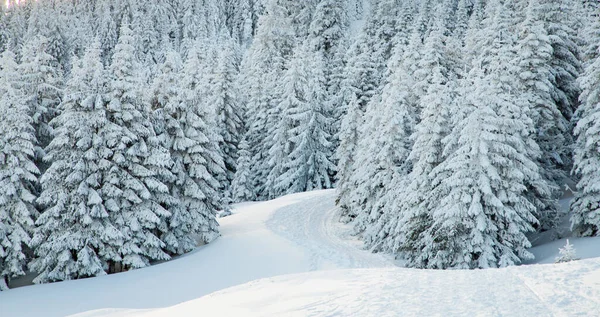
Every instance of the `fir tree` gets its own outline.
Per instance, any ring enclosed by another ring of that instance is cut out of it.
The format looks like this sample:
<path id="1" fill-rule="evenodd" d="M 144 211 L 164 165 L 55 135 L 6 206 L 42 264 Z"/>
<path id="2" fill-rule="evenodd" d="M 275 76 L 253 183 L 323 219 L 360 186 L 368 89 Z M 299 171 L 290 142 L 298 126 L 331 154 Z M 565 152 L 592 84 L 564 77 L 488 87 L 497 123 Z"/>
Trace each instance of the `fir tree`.
<path id="1" fill-rule="evenodd" d="M 183 67 L 183 74 L 180 80 L 179 102 L 172 102 L 165 104 L 164 112 L 166 133 L 169 137 L 170 151 L 174 164 L 172 171 L 176 178 L 172 185 L 172 194 L 180 200 L 181 204 L 173 210 L 173 214 L 169 221 L 169 227 L 172 234 L 166 241 L 177 240 L 176 247 L 172 252 L 183 253 L 191 250 L 196 246 L 190 235 L 198 234 L 204 242 L 211 242 L 218 234 L 218 224 L 215 219 L 217 210 L 221 207 L 220 180 L 225 174 L 225 169 L 221 152 L 218 147 L 219 138 L 211 109 L 206 109 L 201 101 L 204 96 L 199 93 L 198 88 L 202 79 L 199 57 L 193 47 Z"/>
<path id="2" fill-rule="evenodd" d="M 21 62 L 19 65 L 19 73 L 21 74 L 20 91 L 30 109 L 30 114 L 34 120 L 33 125 L 36 130 L 36 138 L 35 143 L 36 147 L 35 158 L 36 165 L 43 172 L 46 166 L 42 159 L 45 154 L 44 149 L 49 143 L 53 135 L 52 129 L 48 123 L 58 114 L 58 105 L 61 101 L 62 91 L 62 74 L 53 56 L 46 52 L 48 41 L 44 36 L 36 36 L 27 41 L 22 48 L 22 53 Z"/>
<path id="3" fill-rule="evenodd" d="M 596 57 L 593 63 L 589 64 L 580 80 L 582 91 L 580 99 L 582 103 L 576 114 L 580 119 L 576 126 L 574 131 L 577 138 L 574 154 L 574 171 L 580 179 L 577 185 L 578 190 L 571 207 L 572 211 L 571 222 L 573 231 L 579 236 L 596 236 L 600 231 L 600 209 L 598 204 L 600 193 L 596 186 L 598 179 L 597 167 L 600 166 L 600 157 L 598 153 L 599 118 L 600 104 L 600 57 Z"/>
<path id="4" fill-rule="evenodd" d="M 357 41 L 350 47 L 348 60 L 345 70 L 346 76 L 342 83 L 341 90 L 344 98 L 340 115 L 336 116 L 341 118 L 342 122 L 339 134 L 340 144 L 337 149 L 336 156 L 338 163 L 337 173 L 338 185 L 338 194 L 337 203 L 342 209 L 342 219 L 349 220 L 356 217 L 357 211 L 353 207 L 356 202 L 353 196 L 354 183 L 352 177 L 357 167 L 355 159 L 355 153 L 358 148 L 360 129 L 363 123 L 367 105 L 376 92 L 377 88 L 376 79 L 377 68 L 370 58 L 371 53 L 364 38 L 366 34 L 362 30 Z"/>
<path id="5" fill-rule="evenodd" d="M 254 188 L 253 188 L 250 180 L 251 158 L 250 152 L 248 150 L 248 144 L 244 139 L 240 142 L 238 154 L 238 159 L 236 163 L 237 168 L 231 187 L 231 196 L 233 202 L 238 202 L 251 201 L 255 200 Z"/>
<path id="6" fill-rule="evenodd" d="M 210 76 L 210 84 L 208 102 L 215 110 L 217 118 L 217 125 L 220 131 L 221 139 L 219 146 L 223 153 L 223 159 L 225 164 L 227 181 L 224 188 L 227 192 L 236 171 L 236 163 L 238 156 L 238 150 L 239 138 L 244 133 L 241 114 L 243 113 L 239 100 L 239 94 L 237 88 L 238 62 L 236 56 L 236 49 L 235 45 L 231 39 L 223 39 L 221 44 L 217 45 L 218 55 L 214 69 Z"/>
<path id="7" fill-rule="evenodd" d="M 33 205 L 35 198 L 33 191 L 39 172 L 33 161 L 34 152 L 35 132 L 32 119 L 28 108 L 19 94 L 15 84 L 19 81 L 19 75 L 13 51 L 7 50 L 0 57 L 0 121 L 3 125 L 0 125 L 0 196 L 0 290 L 7 290 L 7 285 L 11 278 L 17 277 L 25 274 L 24 270 L 27 259 L 24 248 L 30 245 L 30 234 L 33 229 L 33 218 L 37 213 Z"/>
<path id="8" fill-rule="evenodd" d="M 99 45 L 97 44 L 88 49 L 82 60 L 76 60 L 73 66 L 72 77 L 67 83 L 65 100 L 61 103 L 62 113 L 51 122 L 55 129 L 55 136 L 47 149 L 46 161 L 53 162 L 41 178 L 42 192 L 37 202 L 45 208 L 36 222 L 36 228 L 32 243 L 35 248 L 36 257 L 29 266 L 39 274 L 33 282 L 40 283 L 96 276 L 105 274 L 106 259 L 118 260 L 118 256 L 115 251 L 123 242 L 123 235 L 111 224 L 109 212 L 116 211 L 115 201 L 106 201 L 100 196 L 113 187 L 106 180 L 103 174 L 115 165 L 108 160 L 112 152 L 106 145 L 106 127 L 112 123 L 108 122 L 106 107 L 106 76 L 101 62 Z"/>
<path id="9" fill-rule="evenodd" d="M 108 129 L 106 141 L 112 152 L 111 160 L 116 166 L 108 171 L 105 180 L 115 190 L 103 192 L 104 199 L 114 201 L 115 205 L 110 208 L 112 222 L 125 238 L 118 252 L 123 261 L 115 261 L 110 269 L 116 271 L 144 267 L 154 260 L 165 260 L 170 258 L 163 250 L 165 244 L 160 238 L 160 231 L 167 231 L 162 225 L 172 214 L 165 208 L 174 203 L 168 188 L 161 180 L 170 176 L 169 170 L 171 162 L 168 150 L 161 145 L 152 126 L 150 114 L 150 107 L 146 102 L 141 89 L 142 85 L 138 70 L 139 65 L 135 57 L 134 36 L 126 21 L 121 27 L 119 38 L 111 60 L 108 88 L 109 97 L 107 119 L 120 128 L 116 130 Z"/>
<path id="10" fill-rule="evenodd" d="M 557 199 L 562 195 L 560 185 L 566 176 L 566 161 L 568 146 L 564 135 L 568 133 L 568 121 L 564 118 L 552 97 L 551 92 L 554 86 L 554 78 L 552 74 L 551 63 L 553 51 L 549 37 L 540 18 L 539 5 L 538 0 L 530 0 L 526 19 L 521 26 L 521 32 L 516 49 L 518 56 L 516 72 L 519 76 L 520 83 L 518 87 L 522 90 L 531 113 L 531 118 L 536 129 L 535 140 L 542 152 L 539 163 L 540 169 L 546 181 L 551 187 L 551 195 L 544 193 L 537 193 L 538 201 L 536 205 L 537 210 L 536 214 L 543 229 L 548 229 L 555 225 L 558 215 Z M 531 191 L 535 193 L 539 188 L 532 188 Z"/>
<path id="11" fill-rule="evenodd" d="M 266 183 L 269 174 L 274 169 L 268 159 L 270 149 L 274 146 L 272 129 L 279 124 L 281 117 L 277 107 L 280 98 L 277 87 L 285 69 L 285 65 L 291 55 L 295 42 L 295 33 L 289 7 L 285 6 L 287 2 L 278 0 L 269 0 L 266 4 L 265 13 L 259 20 L 255 38 L 247 53 L 243 69 L 242 80 L 245 84 L 242 87 L 246 108 L 251 115 L 248 126 L 248 141 L 255 164 L 252 169 L 252 179 L 258 198 L 268 197 L 271 189 Z"/>
<path id="12" fill-rule="evenodd" d="M 331 188 L 332 184 L 331 179 L 335 169 L 334 165 L 330 160 L 332 151 L 331 144 L 331 136 L 326 130 L 331 121 L 325 101 L 323 56 L 317 52 L 313 52 L 308 45 L 303 45 L 296 52 L 283 79 L 284 87 L 282 105 L 282 111 L 285 118 L 290 118 L 291 122 L 290 130 L 283 133 L 289 140 L 290 144 L 284 144 L 290 148 L 283 148 L 287 155 L 283 162 L 283 173 L 277 178 L 275 188 L 286 194 L 313 190 Z"/>

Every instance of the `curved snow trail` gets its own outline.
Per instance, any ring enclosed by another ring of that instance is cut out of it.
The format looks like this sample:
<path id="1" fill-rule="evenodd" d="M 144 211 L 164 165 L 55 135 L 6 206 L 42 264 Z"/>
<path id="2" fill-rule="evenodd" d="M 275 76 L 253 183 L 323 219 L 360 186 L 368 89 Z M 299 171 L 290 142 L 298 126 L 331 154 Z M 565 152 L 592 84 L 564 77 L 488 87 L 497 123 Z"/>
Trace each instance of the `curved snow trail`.
<path id="1" fill-rule="evenodd" d="M 392 267 L 393 263 L 382 255 L 374 254 L 361 249 L 361 243 L 348 235 L 349 227 L 338 222 L 338 209 L 335 205 L 335 190 L 326 190 L 312 198 L 278 209 L 267 223 L 269 229 L 279 235 L 288 239 L 305 250 L 310 261 L 310 271 L 330 269 Z"/>
<path id="2" fill-rule="evenodd" d="M 167 262 L 145 268 L 123 273 L 86 279 L 22 287 L 0 293 L 0 317 L 41 316 L 47 317 L 62 316 L 98 309 L 111 308 L 143 309 L 165 307 L 198 298 L 213 292 L 261 278 L 311 271 L 310 254 L 297 244 L 273 232 L 266 224 L 275 212 L 282 208 L 325 195 L 322 191 L 315 191 L 290 195 L 266 202 L 240 204 L 234 207 L 234 215 L 219 219 L 221 227 L 221 237 L 207 245 L 201 246 L 194 251 Z M 31 305 L 31 298 L 35 298 L 35 305 Z"/>

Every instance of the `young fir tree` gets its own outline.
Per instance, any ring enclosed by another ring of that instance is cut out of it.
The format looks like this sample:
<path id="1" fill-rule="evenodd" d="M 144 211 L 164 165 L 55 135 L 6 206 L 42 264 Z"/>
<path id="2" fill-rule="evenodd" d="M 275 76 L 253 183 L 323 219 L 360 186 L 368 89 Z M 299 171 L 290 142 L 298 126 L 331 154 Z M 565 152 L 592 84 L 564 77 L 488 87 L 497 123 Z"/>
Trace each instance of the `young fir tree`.
<path id="1" fill-rule="evenodd" d="M 33 282 L 40 283 L 96 276 L 105 274 L 107 259 L 118 260 L 116 250 L 123 242 L 123 235 L 111 224 L 110 213 L 116 210 L 114 201 L 107 201 L 101 196 L 111 188 L 111 184 L 107 183 L 104 174 L 115 165 L 110 160 L 111 150 L 105 142 L 107 126 L 111 125 L 107 117 L 106 104 L 106 75 L 100 59 L 99 43 L 88 48 L 82 60 L 74 60 L 72 76 L 67 83 L 65 99 L 61 103 L 62 113 L 50 123 L 55 127 L 55 136 L 47 149 L 46 161 L 53 162 L 41 178 L 42 192 L 37 202 L 45 208 L 43 212 L 37 220 L 35 232 L 32 242 L 36 257 L 30 264 L 30 268 L 39 274 Z"/>
<path id="2" fill-rule="evenodd" d="M 250 178 L 251 164 L 251 157 L 248 144 L 244 138 L 239 144 L 238 159 L 236 163 L 236 172 L 231 187 L 231 197 L 233 202 L 237 202 L 252 201 L 256 199 Z"/>
<path id="3" fill-rule="evenodd" d="M 596 57 L 594 61 L 587 66 L 583 75 L 579 80 L 582 90 L 580 99 L 582 103 L 576 114 L 580 119 L 576 126 L 574 131 L 577 138 L 574 154 L 574 171 L 580 178 L 577 187 L 576 196 L 571 206 L 572 214 L 571 219 L 572 229 L 578 236 L 597 236 L 600 231 L 600 207 L 598 203 L 600 196 L 600 191 L 596 185 L 599 181 L 597 169 L 600 164 L 600 156 L 598 152 L 600 130 L 598 125 L 600 112 L 600 57 Z"/>
<path id="4" fill-rule="evenodd" d="M 143 86 L 138 71 L 139 65 L 135 57 L 134 37 L 128 23 L 124 22 L 121 27 L 119 37 L 109 70 L 107 119 L 118 128 L 110 127 L 107 132 L 106 143 L 112 151 L 111 161 L 116 165 L 105 174 L 105 182 L 111 185 L 112 190 L 103 191 L 103 198 L 115 202 L 109 207 L 111 221 L 123 236 L 123 244 L 118 251 L 121 261 L 111 262 L 110 272 L 117 272 L 131 268 L 138 268 L 148 266 L 152 260 L 166 260 L 170 258 L 163 250 L 165 244 L 160 238 L 160 232 L 167 229 L 160 226 L 172 215 L 166 208 L 174 203 L 167 186 L 161 181 L 170 176 L 171 161 L 168 150 L 162 146 L 155 134 L 151 121 L 150 106 L 145 101 L 142 91 Z"/>
<path id="5" fill-rule="evenodd" d="M 30 245 L 30 234 L 33 229 L 33 218 L 37 213 L 33 204 L 36 197 L 32 192 L 39 171 L 33 161 L 34 152 L 35 132 L 28 107 L 20 96 L 16 87 L 19 77 L 15 55 L 11 50 L 5 50 L 0 57 L 0 123 L 0 174 L 0 291 L 7 289 L 10 279 L 24 274 L 27 258 L 23 247 Z"/>

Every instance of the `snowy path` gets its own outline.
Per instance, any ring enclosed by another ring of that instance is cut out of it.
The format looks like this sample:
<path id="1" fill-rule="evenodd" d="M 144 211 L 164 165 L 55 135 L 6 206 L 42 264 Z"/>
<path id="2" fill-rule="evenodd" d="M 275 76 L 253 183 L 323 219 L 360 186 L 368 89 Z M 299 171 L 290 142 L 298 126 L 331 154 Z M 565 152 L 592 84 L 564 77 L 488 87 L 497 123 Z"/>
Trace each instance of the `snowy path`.
<path id="1" fill-rule="evenodd" d="M 195 299 L 213 292 L 261 278 L 326 269 L 384 266 L 384 261 L 335 236 L 341 227 L 332 225 L 334 191 L 317 191 L 286 196 L 269 202 L 241 204 L 234 211 L 234 215 L 220 220 L 222 236 L 216 241 L 178 259 L 147 268 L 119 274 L 89 279 L 23 287 L 0 293 L 0 317 L 39 316 L 49 317 L 62 316 L 103 308 L 119 308 L 140 309 L 165 307 Z M 29 305 L 31 298 L 36 298 L 36 305 Z M 309 219 L 301 216 L 310 213 Z M 283 230 L 284 223 L 290 230 Z"/>
<path id="2" fill-rule="evenodd" d="M 298 245 L 308 253 L 311 271 L 327 269 L 354 268 L 364 268 L 387 267 L 392 266 L 392 262 L 380 255 L 372 254 L 360 249 L 361 243 L 348 236 L 348 229 L 337 221 L 337 209 L 334 203 L 335 191 L 323 191 L 323 194 L 283 208 L 277 211 L 267 223 L 268 227 L 274 232 Z"/>

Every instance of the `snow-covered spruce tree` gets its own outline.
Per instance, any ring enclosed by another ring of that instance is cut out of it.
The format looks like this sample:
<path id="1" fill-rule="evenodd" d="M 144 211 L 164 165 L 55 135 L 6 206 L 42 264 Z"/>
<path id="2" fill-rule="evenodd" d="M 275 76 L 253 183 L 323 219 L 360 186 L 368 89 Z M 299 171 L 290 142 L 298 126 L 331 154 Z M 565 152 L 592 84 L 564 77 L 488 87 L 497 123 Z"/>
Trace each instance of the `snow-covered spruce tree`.
<path id="1" fill-rule="evenodd" d="M 231 186 L 231 196 L 232 202 L 237 202 L 252 201 L 256 199 L 255 193 L 251 183 L 250 175 L 251 167 L 251 155 L 248 149 L 249 147 L 245 139 L 242 140 L 239 145 L 238 158 L 236 165 L 237 169 Z"/>
<path id="2" fill-rule="evenodd" d="M 400 217 L 397 226 L 391 234 L 396 235 L 394 245 L 401 245 L 407 260 L 407 265 L 417 267 L 426 267 L 421 249 L 426 245 L 426 241 L 421 241 L 422 235 L 429 227 L 432 221 L 431 211 L 433 206 L 438 203 L 441 197 L 432 195 L 432 191 L 435 187 L 433 170 L 446 159 L 443 150 L 443 139 L 450 133 L 450 110 L 453 100 L 452 81 L 456 80 L 454 75 L 449 70 L 444 38 L 445 28 L 442 22 L 442 18 L 438 18 L 435 27 L 425 41 L 420 62 L 420 69 L 425 76 L 421 76 L 420 89 L 426 89 L 426 93 L 419 100 L 419 106 L 422 110 L 419 121 L 411 138 L 414 143 L 409 158 L 413 167 L 409 176 L 410 181 L 407 185 L 400 201 L 396 203 L 396 217 Z"/>
<path id="3" fill-rule="evenodd" d="M 110 59 L 112 56 L 112 52 L 118 40 L 118 28 L 117 21 L 115 21 L 116 13 L 111 5 L 111 1 L 100 1 L 94 9 L 95 25 L 96 27 L 94 32 L 100 41 L 102 50 L 102 59 L 104 64 L 106 65 L 110 64 Z"/>
<path id="4" fill-rule="evenodd" d="M 62 20 L 63 16 L 56 11 L 56 6 L 49 1 L 40 1 L 32 3 L 32 8 L 31 13 L 28 19 L 28 24 L 25 42 L 29 41 L 39 36 L 43 36 L 46 40 L 45 47 L 45 52 L 52 56 L 52 66 L 59 67 L 64 70 L 69 63 L 69 50 L 62 28 L 63 27 Z"/>
<path id="5" fill-rule="evenodd" d="M 419 236 L 423 248 L 417 266 L 436 269 L 457 268 L 465 269 L 499 267 L 516 264 L 533 256 L 526 250 L 531 246 L 524 233 L 533 231 L 531 224 L 536 221 L 533 215 L 535 208 L 526 198 L 525 179 L 539 175 L 534 161 L 527 157 L 526 144 L 521 138 L 523 126 L 522 117 L 504 117 L 498 113 L 497 107 L 505 107 L 520 111 L 496 81 L 494 74 L 479 79 L 473 96 L 469 96 L 468 102 L 472 103 L 472 111 L 452 132 L 449 138 L 456 139 L 456 150 L 439 166 L 432 172 L 438 176 L 434 181 L 437 186 L 431 195 L 440 198 L 435 206 L 431 205 L 431 225 Z M 490 91 L 497 97 L 492 100 L 488 98 Z"/>
<path id="6" fill-rule="evenodd" d="M 49 123 L 58 113 L 58 105 L 61 101 L 62 93 L 62 73 L 55 60 L 52 56 L 46 52 L 48 41 L 44 36 L 34 36 L 24 43 L 21 54 L 21 62 L 18 70 L 21 75 L 21 79 L 19 85 L 20 93 L 29 107 L 31 115 L 34 121 L 33 125 L 36 130 L 35 150 L 35 163 L 42 172 L 47 168 L 46 163 L 42 160 L 45 154 L 44 149 L 49 143 L 52 138 L 53 133 Z"/>
<path id="7" fill-rule="evenodd" d="M 316 7 L 309 28 L 309 32 L 307 40 L 311 42 L 314 50 L 321 53 L 325 61 L 325 81 L 324 83 L 326 91 L 328 107 L 333 120 L 328 130 L 332 135 L 336 136 L 340 130 L 341 120 L 340 116 L 344 97 L 341 92 L 341 86 L 344 78 L 345 58 L 347 46 L 347 37 L 349 25 L 348 17 L 346 11 L 348 5 L 346 0 L 341 1 L 331 0 L 321 0 Z M 332 140 L 334 150 L 339 144 L 339 139 L 335 136 Z M 335 157 L 331 157 L 330 160 L 335 161 Z"/>
<path id="8" fill-rule="evenodd" d="M 571 27 L 575 24 L 575 19 L 573 5 L 569 0 L 539 0 L 542 13 L 542 19 L 545 23 L 545 27 L 550 38 L 553 49 L 552 68 L 554 79 L 554 88 L 552 92 L 553 97 L 561 112 L 567 120 L 571 120 L 578 104 L 578 97 L 580 93 L 580 89 L 577 84 L 577 79 L 582 71 L 578 43 L 582 43 L 577 37 L 577 32 Z M 570 144 L 570 132 L 565 136 Z"/>
<path id="9" fill-rule="evenodd" d="M 568 145 L 564 137 L 569 131 L 568 121 L 564 118 L 551 94 L 554 86 L 554 79 L 551 66 L 553 48 L 540 15 L 539 0 L 531 0 L 527 10 L 526 19 L 520 27 L 520 35 L 516 46 L 517 60 L 518 87 L 521 91 L 531 111 L 531 115 L 536 131 L 534 139 L 540 147 L 542 154 L 539 162 L 540 170 L 544 178 L 551 187 L 551 196 L 546 193 L 537 193 L 539 188 L 530 188 L 531 192 L 535 193 L 538 199 L 536 216 L 540 222 L 541 229 L 549 229 L 556 224 L 558 213 L 557 200 L 562 193 L 560 185 L 567 175 L 564 157 L 568 156 Z"/>
<path id="10" fill-rule="evenodd" d="M 196 245 L 191 235 L 198 235 L 204 242 L 208 243 L 218 236 L 218 224 L 215 219 L 217 210 L 221 208 L 222 202 L 222 184 L 219 180 L 225 176 L 225 167 L 221 152 L 218 146 L 220 137 L 214 121 L 213 109 L 207 109 L 202 101 L 205 97 L 198 88 L 205 79 L 196 50 L 192 47 L 184 64 L 179 82 L 178 102 L 169 102 L 164 105 L 163 113 L 165 120 L 165 131 L 169 138 L 171 156 L 174 163 L 172 171 L 176 178 L 171 187 L 172 194 L 181 201 L 181 205 L 171 210 L 173 214 L 169 221 L 169 227 L 172 234 L 167 240 L 177 240 L 177 247 L 170 252 L 182 253 L 192 250 Z"/>
<path id="11" fill-rule="evenodd" d="M 369 123 L 372 133 L 367 137 L 371 142 L 369 148 L 365 151 L 358 152 L 362 155 L 357 158 L 360 169 L 355 172 L 364 183 L 358 185 L 368 194 L 363 210 L 357 217 L 354 223 L 357 231 L 364 231 L 363 240 L 369 248 L 378 248 L 387 236 L 384 226 L 397 219 L 397 215 L 389 213 L 385 221 L 380 221 L 384 214 L 384 209 L 391 206 L 396 199 L 391 199 L 403 188 L 394 186 L 412 170 L 408 156 L 413 146 L 410 137 L 414 131 L 417 119 L 417 110 L 415 105 L 409 101 L 410 89 L 404 79 L 406 74 L 405 69 L 398 60 L 399 66 L 393 70 L 382 91 L 381 99 L 377 102 L 371 102 L 369 111 L 376 111 Z M 399 50 L 393 58 L 402 58 Z"/>
<path id="12" fill-rule="evenodd" d="M 332 151 L 331 134 L 326 130 L 331 123 L 330 112 L 327 108 L 325 87 L 324 64 L 324 59 L 321 52 L 315 52 L 308 43 L 303 43 L 296 51 L 282 80 L 283 85 L 281 109 L 284 118 L 289 119 L 291 126 L 282 134 L 287 137 L 290 143 L 284 145 L 284 152 L 288 155 L 283 161 L 283 172 L 276 180 L 274 188 L 286 194 L 321 189 L 331 188 L 335 167 L 330 160 Z"/>
<path id="13" fill-rule="evenodd" d="M 270 0 L 266 2 L 265 14 L 258 20 L 257 33 L 249 49 L 243 62 L 242 83 L 242 93 L 247 110 L 250 115 L 247 138 L 254 162 L 251 175 L 253 185 L 259 200 L 268 197 L 270 188 L 265 185 L 268 175 L 272 169 L 271 164 L 267 158 L 273 145 L 272 129 L 280 122 L 280 116 L 276 106 L 279 102 L 279 97 L 277 87 L 285 69 L 285 65 L 291 55 L 295 42 L 295 35 L 291 17 L 285 1 L 277 0 Z"/>
<path id="14" fill-rule="evenodd" d="M 345 96 L 337 118 L 341 118 L 342 123 L 338 137 L 339 143 L 336 154 L 338 162 L 338 204 L 342 209 L 342 221 L 348 221 L 356 217 L 365 202 L 365 197 L 356 194 L 355 188 L 361 184 L 362 180 L 356 178 L 356 156 L 361 150 L 368 151 L 368 126 L 362 123 L 373 120 L 369 117 L 372 113 L 366 111 L 371 100 L 381 92 L 382 84 L 386 74 L 387 65 L 392 53 L 395 36 L 398 30 L 396 26 L 398 18 L 399 6 L 394 0 L 380 0 L 372 3 L 366 17 L 366 21 L 357 38 L 348 53 L 345 78 L 341 85 L 341 94 Z M 344 120 L 357 118 L 359 121 L 345 124 Z M 351 139 L 343 139 L 354 133 L 358 136 Z M 354 112 L 351 117 L 344 117 L 349 112 Z M 356 111 L 353 107 L 357 107 L 361 110 Z M 351 104 L 351 102 L 358 102 L 358 104 Z"/>
<path id="15" fill-rule="evenodd" d="M 110 262 L 109 273 L 148 266 L 152 260 L 166 260 L 170 258 L 163 250 L 165 243 L 158 237 L 168 229 L 161 225 L 172 215 L 166 208 L 174 202 L 167 186 L 162 180 L 169 177 L 171 161 L 168 150 L 162 146 L 155 134 L 151 121 L 150 105 L 146 103 L 142 90 L 143 86 L 138 70 L 139 65 L 135 57 L 134 37 L 128 23 L 124 22 L 120 29 L 118 42 L 114 50 L 109 69 L 107 119 L 112 124 L 107 129 L 105 139 L 112 153 L 110 159 L 115 165 L 104 175 L 104 182 L 111 185 L 102 192 L 102 199 L 112 202 L 108 207 L 111 222 L 123 236 L 123 243 L 117 251 L 121 260 Z"/>
<path id="16" fill-rule="evenodd" d="M 15 84 L 19 79 L 14 52 L 7 50 L 0 55 L 0 123 L 0 186 L 0 291 L 7 289 L 10 279 L 24 274 L 27 258 L 23 247 L 30 245 L 30 235 L 34 225 L 33 218 L 37 213 L 33 204 L 36 197 L 32 192 L 33 187 L 36 182 L 39 171 L 33 162 L 35 135 L 35 131 L 32 125 L 33 121 L 30 115 L 29 109 L 19 94 Z"/>
<path id="17" fill-rule="evenodd" d="M 600 100 L 600 57 L 596 57 L 593 63 L 589 63 L 579 80 L 582 90 L 580 99 L 581 105 L 577 111 L 577 115 L 580 119 L 576 126 L 574 131 L 577 138 L 574 153 L 574 171 L 580 178 L 577 187 L 576 196 L 571 206 L 572 213 L 571 222 L 573 232 L 580 236 L 597 236 L 600 232 L 600 190 L 596 185 L 600 180 L 597 171 L 600 164 L 600 156 L 598 151 L 600 144 Z"/>
<path id="18" fill-rule="evenodd" d="M 357 216 L 353 206 L 357 203 L 353 193 L 355 186 L 352 177 L 356 171 L 355 157 L 358 147 L 360 128 L 364 121 L 364 114 L 371 98 L 376 94 L 377 86 L 375 78 L 377 69 L 370 57 L 371 52 L 364 38 L 367 34 L 362 30 L 348 52 L 347 63 L 344 71 L 345 77 L 341 85 L 341 93 L 344 97 L 340 114 L 335 116 L 341 119 L 340 133 L 338 133 L 339 145 L 336 151 L 337 165 L 337 188 L 338 194 L 337 203 L 342 209 L 341 221 L 349 221 Z"/>
<path id="19" fill-rule="evenodd" d="M 530 117 L 531 109 L 523 99 L 512 78 L 517 73 L 514 66 L 515 54 L 512 48 L 514 39 L 506 31 L 506 23 L 511 20 L 510 10 L 496 1 L 488 2 L 489 27 L 482 30 L 492 42 L 478 57 L 470 76 L 473 86 L 461 107 L 472 107 L 467 116 L 457 124 L 445 140 L 444 161 L 428 174 L 433 177 L 431 195 L 437 201 L 428 204 L 430 224 L 423 232 L 418 232 L 417 253 L 413 247 L 409 257 L 409 265 L 428 268 L 477 268 L 500 267 L 517 264 L 533 257 L 527 250 L 531 245 L 526 236 L 538 222 L 535 216 L 536 208 L 527 192 L 528 186 L 538 186 L 543 193 L 549 193 L 548 187 L 536 163 L 541 153 L 533 137 L 534 127 Z"/>
<path id="20" fill-rule="evenodd" d="M 55 127 L 54 138 L 47 148 L 46 160 L 52 163 L 41 179 L 42 191 L 37 203 L 46 208 L 37 220 L 35 232 L 32 242 L 36 257 L 30 264 L 30 268 L 39 274 L 33 282 L 40 283 L 81 278 L 106 274 L 106 258 L 113 259 L 117 256 L 115 251 L 123 242 L 121 233 L 111 224 L 109 213 L 116 202 L 104 200 L 101 195 L 110 188 L 103 174 L 114 165 L 109 160 L 111 150 L 107 147 L 105 129 L 109 124 L 106 111 L 105 85 L 106 77 L 100 58 L 99 43 L 88 48 L 82 60 L 74 60 L 72 76 L 67 84 L 65 97 L 60 106 L 63 112 L 50 123 Z"/>
<path id="21" fill-rule="evenodd" d="M 178 109 L 181 103 L 181 88 L 180 83 L 182 67 L 181 55 L 169 47 L 165 49 L 165 60 L 159 67 L 158 73 L 152 82 L 148 98 L 152 109 L 152 121 L 155 133 L 159 143 L 169 151 L 174 158 L 172 150 L 174 143 L 174 138 L 173 133 L 184 133 L 178 130 L 174 130 L 177 125 L 176 121 L 178 116 L 171 111 Z M 160 180 L 167 185 L 174 201 L 168 205 L 168 209 L 171 213 L 171 217 L 164 219 L 161 223 L 160 227 L 164 229 L 160 237 L 162 241 L 166 244 L 165 249 L 174 254 L 190 251 L 194 246 L 191 236 L 181 233 L 181 229 L 171 226 L 172 218 L 177 218 L 180 213 L 185 212 L 179 193 L 177 181 L 177 177 L 172 177 L 168 175 Z M 174 163 L 171 170 L 174 175 L 180 172 L 180 166 Z M 183 244 L 178 240 L 177 236 L 183 239 Z M 186 246 L 183 248 L 178 248 L 182 245 Z"/>
<path id="22" fill-rule="evenodd" d="M 242 119 L 243 110 L 239 101 L 239 94 L 237 84 L 238 69 L 237 52 L 237 46 L 232 39 L 224 36 L 216 46 L 218 56 L 209 76 L 209 84 L 207 100 L 208 105 L 214 107 L 216 116 L 217 124 L 221 138 L 219 142 L 219 147 L 223 153 L 223 158 L 226 169 L 226 180 L 224 189 L 227 193 L 236 171 L 236 163 L 238 156 L 238 145 L 240 141 L 240 137 L 244 134 L 244 125 Z"/>

